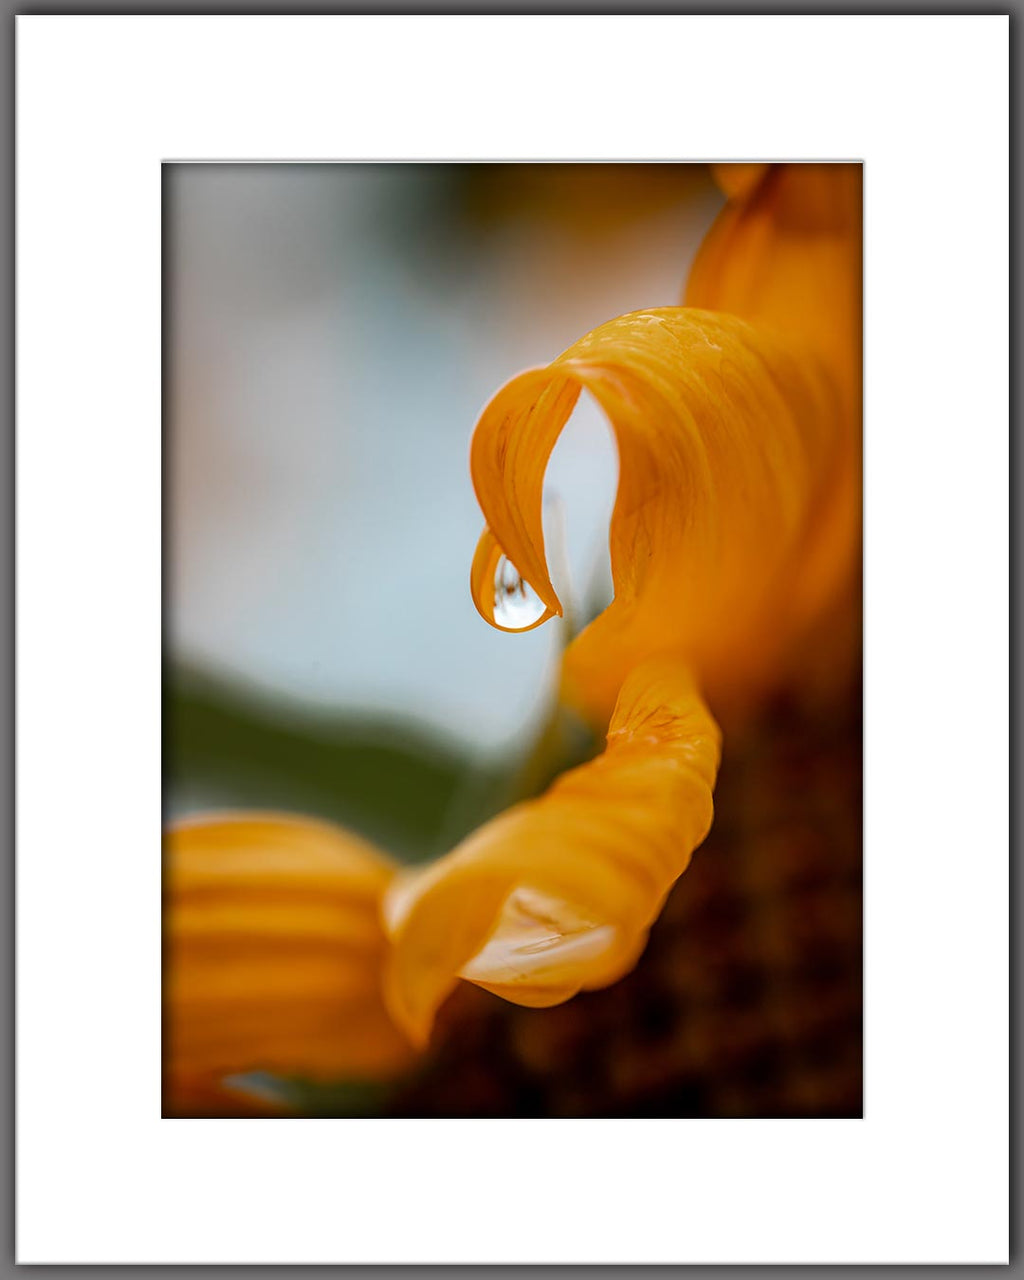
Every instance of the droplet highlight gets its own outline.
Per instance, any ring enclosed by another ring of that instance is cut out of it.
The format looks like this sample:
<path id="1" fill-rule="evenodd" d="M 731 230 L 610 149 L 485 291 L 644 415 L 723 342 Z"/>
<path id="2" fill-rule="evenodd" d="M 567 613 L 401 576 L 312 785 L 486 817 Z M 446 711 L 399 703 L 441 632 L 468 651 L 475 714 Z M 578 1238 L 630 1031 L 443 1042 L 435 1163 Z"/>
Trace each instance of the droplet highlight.
<path id="1" fill-rule="evenodd" d="M 517 633 L 528 631 L 562 612 L 558 605 L 553 609 L 546 604 L 509 559 L 489 528 L 485 528 L 477 545 L 470 574 L 471 595 L 478 611 L 489 624 L 503 631 Z"/>
<path id="2" fill-rule="evenodd" d="M 544 603 L 507 557 L 502 555 L 496 565 L 494 579 L 494 604 L 493 619 L 495 624 L 508 630 L 526 630 L 537 624 L 548 612 Z"/>

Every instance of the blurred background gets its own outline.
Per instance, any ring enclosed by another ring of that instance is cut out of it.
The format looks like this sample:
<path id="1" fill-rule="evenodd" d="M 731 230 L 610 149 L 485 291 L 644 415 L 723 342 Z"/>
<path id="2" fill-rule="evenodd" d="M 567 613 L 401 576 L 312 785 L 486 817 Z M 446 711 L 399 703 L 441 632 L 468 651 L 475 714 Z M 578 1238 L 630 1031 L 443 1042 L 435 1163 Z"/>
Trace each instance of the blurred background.
<path id="1" fill-rule="evenodd" d="M 480 410 L 498 386 L 525 367 L 545 363 L 597 324 L 634 309 L 678 303 L 693 254 L 722 203 L 705 165 L 165 165 L 165 806 L 167 819 L 218 807 L 280 808 L 342 821 L 410 862 L 436 856 L 496 810 L 595 748 L 579 727 L 560 722 L 556 748 L 538 772 L 534 743 L 551 725 L 553 689 L 566 628 L 557 621 L 525 635 L 500 634 L 478 618 L 468 591 L 469 565 L 482 522 L 468 476 L 468 440 Z M 388 1089 L 292 1085 L 293 1095 L 311 1114 L 574 1115 L 860 1114 L 860 701 L 855 680 L 842 706 L 809 708 L 784 691 L 743 743 L 727 744 L 713 834 L 675 890 L 637 973 L 610 990 L 580 997 L 555 1011 L 520 1010 L 465 984 L 444 1010 L 432 1052 L 413 1076 Z M 611 599 L 606 536 L 618 472 L 614 444 L 599 411 L 584 399 L 557 447 L 548 473 L 545 524 L 564 566 L 555 584 L 581 623 Z"/>
<path id="2" fill-rule="evenodd" d="M 499 385 L 527 366 L 545 363 L 595 325 L 631 309 L 676 303 L 690 260 L 721 201 L 704 168 L 680 166 L 205 165 L 167 167 L 167 656 L 173 700 L 167 805 L 171 814 L 225 804 L 269 802 L 362 824 L 408 857 L 431 855 L 457 831 L 441 822 L 445 790 L 472 760 L 474 773 L 501 772 L 529 740 L 549 702 L 562 637 L 556 624 L 519 636 L 498 633 L 479 620 L 468 593 L 469 563 L 483 524 L 468 477 L 468 442 L 478 413 Z M 610 597 L 606 543 L 618 468 L 611 436 L 595 406 L 583 404 L 557 448 L 547 486 L 564 535 L 571 599 L 598 607 Z M 374 767 L 389 779 L 400 762 L 412 794 L 381 814 L 369 814 Z"/>

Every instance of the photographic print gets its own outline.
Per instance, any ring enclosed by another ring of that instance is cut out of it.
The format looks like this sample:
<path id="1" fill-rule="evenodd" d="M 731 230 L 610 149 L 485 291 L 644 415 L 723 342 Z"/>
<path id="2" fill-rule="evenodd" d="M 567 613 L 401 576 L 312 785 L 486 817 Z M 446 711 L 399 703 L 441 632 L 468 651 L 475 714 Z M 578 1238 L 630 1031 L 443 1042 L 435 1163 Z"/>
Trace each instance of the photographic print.
<path id="1" fill-rule="evenodd" d="M 657 1118 L 859 1117 L 862 1113 L 861 165 L 799 163 L 173 164 L 164 165 L 164 576 L 163 1113 L 164 1117 Z"/>

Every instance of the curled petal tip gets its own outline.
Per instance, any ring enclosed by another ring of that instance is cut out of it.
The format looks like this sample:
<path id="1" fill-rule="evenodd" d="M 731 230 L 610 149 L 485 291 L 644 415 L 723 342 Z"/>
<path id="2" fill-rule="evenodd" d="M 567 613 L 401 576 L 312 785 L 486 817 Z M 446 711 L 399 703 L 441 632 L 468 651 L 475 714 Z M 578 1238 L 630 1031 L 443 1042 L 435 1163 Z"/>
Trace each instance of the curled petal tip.
<path id="1" fill-rule="evenodd" d="M 474 560 L 473 593 L 479 610 L 492 624 L 515 630 L 538 624 L 558 608 L 543 559 L 542 496 L 544 468 L 571 407 L 565 389 L 568 381 L 590 393 L 613 427 L 619 455 L 619 484 L 609 534 L 614 597 L 612 604 L 574 639 L 567 650 L 565 679 L 574 705 L 596 723 L 607 720 L 622 682 L 637 664 L 660 653 L 679 656 L 701 673 L 702 684 L 717 701 L 762 688 L 844 583 L 855 531 L 847 514 L 856 497 L 849 458 L 856 434 L 838 373 L 804 342 L 730 314 L 679 306 L 632 313 L 598 327 L 544 370 L 508 384 L 484 411 L 474 438 L 476 488 L 489 525 Z M 510 600 L 522 612 L 511 627 L 496 614 L 504 551 L 535 590 L 518 595 L 521 578 L 512 574 Z"/>
<path id="2" fill-rule="evenodd" d="M 718 732 L 687 671 L 672 663 L 639 668 L 624 685 L 603 756 L 561 776 L 545 795 L 506 811 L 474 832 L 463 844 L 414 878 L 397 880 L 385 899 L 384 914 L 393 946 L 385 988 L 391 1014 L 416 1045 L 426 1044 L 434 1014 L 461 978 L 517 1004 L 542 1008 L 616 981 L 634 966 L 667 891 L 708 829 L 718 760 Z"/>
<path id="3" fill-rule="evenodd" d="M 474 557 L 471 579 L 473 597 L 479 611 L 490 624 L 507 631 L 526 631 L 563 612 L 546 562 L 543 520 L 543 480 L 548 458 L 581 393 L 581 384 L 568 372 L 550 368 L 527 370 L 500 389 L 484 410 L 474 432 L 470 452 L 470 467 L 473 484 L 487 523 Z"/>

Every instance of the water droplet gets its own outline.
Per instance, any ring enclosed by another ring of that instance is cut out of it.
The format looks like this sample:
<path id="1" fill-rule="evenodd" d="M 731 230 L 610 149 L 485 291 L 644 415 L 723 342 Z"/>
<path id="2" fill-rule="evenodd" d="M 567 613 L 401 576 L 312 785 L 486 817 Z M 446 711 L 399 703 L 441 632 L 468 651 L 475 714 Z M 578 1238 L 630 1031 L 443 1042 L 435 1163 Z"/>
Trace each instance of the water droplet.
<path id="1" fill-rule="evenodd" d="M 534 626 L 547 612 L 546 606 L 508 558 L 503 554 L 496 565 L 494 583 L 494 621 L 498 626 L 511 630 L 523 630 Z"/>

